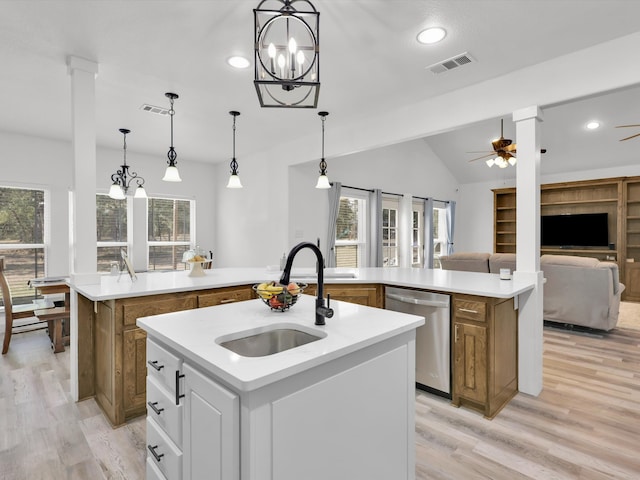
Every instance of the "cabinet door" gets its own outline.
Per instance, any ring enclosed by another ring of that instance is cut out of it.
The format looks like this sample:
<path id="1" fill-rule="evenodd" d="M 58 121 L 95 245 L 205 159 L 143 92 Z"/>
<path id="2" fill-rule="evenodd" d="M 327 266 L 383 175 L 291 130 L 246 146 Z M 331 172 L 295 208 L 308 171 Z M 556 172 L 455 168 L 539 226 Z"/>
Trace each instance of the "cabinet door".
<path id="1" fill-rule="evenodd" d="M 147 373 L 146 364 L 146 332 L 140 328 L 127 329 L 123 331 L 123 399 L 125 415 L 128 418 L 145 411 L 146 387 L 146 377 Z"/>
<path id="2" fill-rule="evenodd" d="M 184 406 L 185 412 L 183 437 L 184 447 L 184 480 L 235 480 L 239 479 L 240 469 L 239 451 L 240 447 L 239 428 L 239 397 L 197 371 L 185 362 L 183 371 L 185 392 Z"/>
<path id="3" fill-rule="evenodd" d="M 461 396 L 467 399 L 478 402 L 485 402 L 487 398 L 487 327 L 458 322 L 454 322 L 454 397 Z"/>
<path id="4" fill-rule="evenodd" d="M 324 296 L 326 297 L 327 293 L 331 295 L 331 299 L 343 301 L 368 306 L 382 308 L 382 296 L 381 291 L 377 285 L 340 285 L 334 284 L 330 285 L 324 284 Z M 303 292 L 312 295 L 316 295 L 316 285 L 312 284 Z"/>

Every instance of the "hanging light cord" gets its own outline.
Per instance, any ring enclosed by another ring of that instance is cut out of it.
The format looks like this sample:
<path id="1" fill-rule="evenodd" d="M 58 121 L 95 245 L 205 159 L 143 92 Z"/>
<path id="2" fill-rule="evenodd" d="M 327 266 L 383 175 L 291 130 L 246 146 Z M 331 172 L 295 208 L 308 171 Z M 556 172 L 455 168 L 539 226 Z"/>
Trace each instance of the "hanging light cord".
<path id="1" fill-rule="evenodd" d="M 320 167 L 320 175 L 326 175 L 327 164 L 325 160 L 324 146 L 325 140 L 325 122 L 328 112 L 319 112 L 318 115 L 320 115 L 322 122 L 322 152 L 321 159 L 319 167 Z"/>
<path id="2" fill-rule="evenodd" d="M 238 164 L 236 160 L 236 117 L 241 113 L 234 111 L 229 112 L 233 117 L 233 124 L 232 128 L 233 134 L 233 141 L 232 145 L 233 149 L 233 155 L 232 160 L 230 164 L 231 170 L 231 175 L 237 175 L 238 171 Z"/>
<path id="3" fill-rule="evenodd" d="M 170 140 L 171 142 L 169 150 L 167 155 L 169 160 L 169 166 L 175 166 L 177 158 L 177 154 L 175 151 L 173 144 L 173 117 L 175 113 L 173 106 L 174 104 L 174 97 L 169 95 L 170 103 L 170 110 L 169 110 L 171 130 Z"/>

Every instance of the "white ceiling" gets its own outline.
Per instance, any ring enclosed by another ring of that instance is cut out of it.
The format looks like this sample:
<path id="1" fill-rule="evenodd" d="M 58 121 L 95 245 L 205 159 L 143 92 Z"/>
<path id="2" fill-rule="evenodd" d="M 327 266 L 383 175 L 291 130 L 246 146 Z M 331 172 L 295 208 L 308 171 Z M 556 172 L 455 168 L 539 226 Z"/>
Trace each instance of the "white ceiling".
<path id="1" fill-rule="evenodd" d="M 142 103 L 168 107 L 164 92 L 176 92 L 175 142 L 178 158 L 204 162 L 228 162 L 231 155 L 231 117 L 227 111 L 238 109 L 237 156 L 257 151 L 283 135 L 304 136 L 321 129 L 316 109 L 260 109 L 253 84 L 253 69 L 235 70 L 225 63 L 230 55 L 243 55 L 252 61 L 253 11 L 259 0 L 161 1 L 147 0 L 59 1 L 2 0 L 0 11 L 0 88 L 3 92 L 0 130 L 70 141 L 70 83 L 65 60 L 71 54 L 99 63 L 96 91 L 97 141 L 100 146 L 122 148 L 121 127 L 133 130 L 127 141 L 130 152 L 148 153 L 164 159 L 169 143 L 169 118 L 140 111 Z M 638 31 L 640 0 L 315 0 L 314 4 L 320 12 L 321 87 L 319 109 L 328 110 L 335 129 L 353 113 L 383 116 L 387 109 L 423 100 Z M 545 173 L 589 168 L 581 163 L 581 153 L 602 148 L 602 161 L 610 165 L 631 161 L 632 152 L 640 147 L 640 141 L 616 142 L 628 133 L 610 128 L 619 123 L 640 123 L 640 94 L 633 89 L 546 110 L 542 136 L 547 149 Z M 468 165 L 469 151 L 484 150 L 499 133 L 499 119 L 425 139 L 462 184 L 496 176 L 481 162 Z M 424 67 L 468 51 L 478 62 L 435 76 Z M 449 35 L 439 45 L 419 45 L 414 38 L 422 28 L 435 25 L 446 27 Z M 582 125 L 594 116 L 604 123 L 600 130 L 586 134 Z M 515 138 L 514 126 L 506 115 L 505 137 Z"/>

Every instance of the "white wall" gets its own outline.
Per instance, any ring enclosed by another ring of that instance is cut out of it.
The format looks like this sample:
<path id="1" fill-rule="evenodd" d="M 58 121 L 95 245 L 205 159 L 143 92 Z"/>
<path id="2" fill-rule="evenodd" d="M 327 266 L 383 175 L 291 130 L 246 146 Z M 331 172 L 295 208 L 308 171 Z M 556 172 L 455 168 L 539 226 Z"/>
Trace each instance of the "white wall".
<path id="1" fill-rule="evenodd" d="M 0 132 L 0 142 L 3 146 L 2 166 L 0 185 L 40 188 L 50 191 L 49 211 L 50 215 L 49 248 L 47 255 L 46 274 L 51 277 L 69 274 L 69 192 L 72 187 L 72 151 L 70 143 L 4 132 Z M 215 225 L 213 209 L 215 194 L 215 166 L 180 159 L 178 163 L 183 181 L 179 183 L 161 182 L 167 159 L 135 154 L 130 147 L 130 138 L 127 158 L 128 164 L 146 180 L 145 187 L 149 196 L 164 196 L 196 200 L 197 228 L 196 235 L 197 241 L 203 248 L 215 250 Z M 122 150 L 97 148 L 96 192 L 107 193 L 111 183 L 110 177 L 122 163 Z"/>

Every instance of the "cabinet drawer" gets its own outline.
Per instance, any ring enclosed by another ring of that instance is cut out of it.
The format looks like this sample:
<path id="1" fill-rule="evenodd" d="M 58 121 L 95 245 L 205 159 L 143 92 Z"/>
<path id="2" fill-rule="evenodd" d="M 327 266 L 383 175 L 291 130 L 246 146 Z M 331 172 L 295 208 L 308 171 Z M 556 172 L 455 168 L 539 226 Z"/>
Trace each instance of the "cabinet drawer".
<path id="1" fill-rule="evenodd" d="M 459 319 L 464 319 L 479 322 L 486 322 L 486 303 L 477 301 L 458 299 L 454 299 L 454 318 Z"/>
<path id="2" fill-rule="evenodd" d="M 153 341 L 148 338 L 146 351 L 147 365 L 147 376 L 154 378 L 161 385 L 171 394 L 175 396 L 177 377 L 181 369 L 182 365 L 181 359 L 177 357 Z"/>
<path id="3" fill-rule="evenodd" d="M 199 294 L 197 298 L 198 308 L 205 307 L 248 300 L 255 298 L 253 292 L 250 287 L 245 287 L 247 288 L 223 290 L 209 293 Z"/>
<path id="4" fill-rule="evenodd" d="M 176 406 L 175 399 L 175 395 L 166 391 L 153 377 L 147 377 L 147 417 L 153 419 L 168 435 L 178 447 L 182 448 L 182 422 L 183 408 L 182 404 Z"/>
<path id="5" fill-rule="evenodd" d="M 182 451 L 176 447 L 167 435 L 157 426 L 153 420 L 147 418 L 147 460 L 152 462 L 162 473 L 168 479 L 182 479 Z"/>
<path id="6" fill-rule="evenodd" d="M 153 459 L 149 457 L 146 462 L 146 480 L 167 480 L 161 471 L 156 466 Z"/>
<path id="7" fill-rule="evenodd" d="M 146 302 L 142 303 L 128 304 L 123 304 L 123 319 L 124 325 L 135 325 L 137 319 L 141 317 L 156 315 L 167 313 L 192 309 L 196 308 L 196 298 L 193 296 L 174 297 L 166 299 L 151 298 Z"/>

